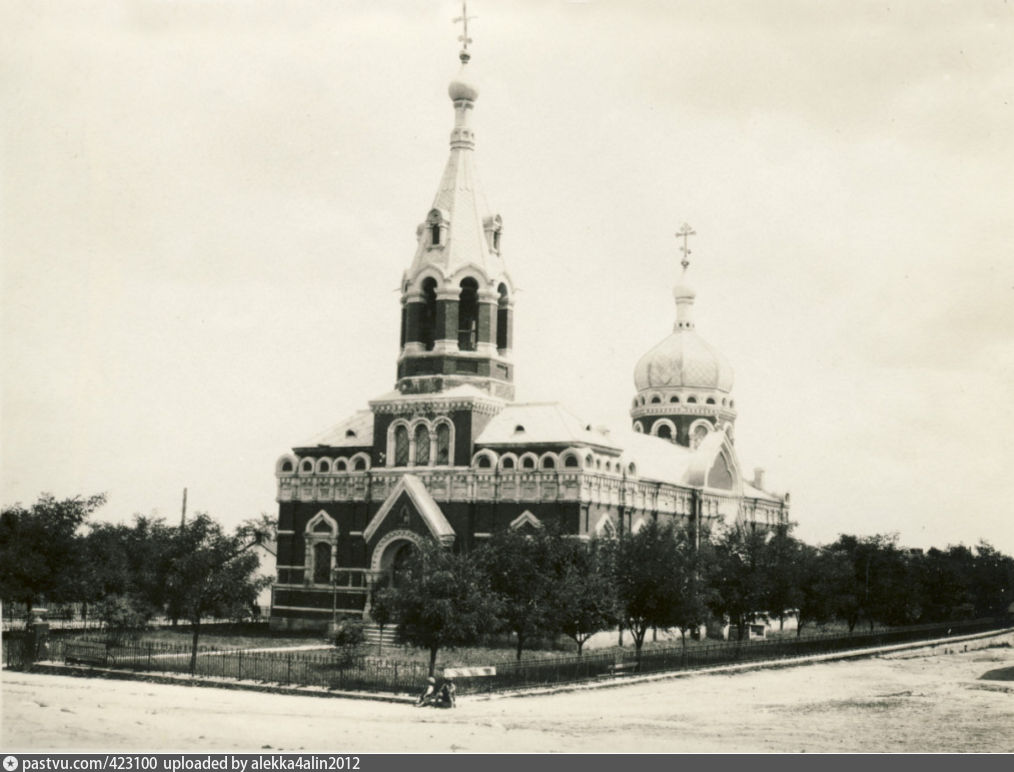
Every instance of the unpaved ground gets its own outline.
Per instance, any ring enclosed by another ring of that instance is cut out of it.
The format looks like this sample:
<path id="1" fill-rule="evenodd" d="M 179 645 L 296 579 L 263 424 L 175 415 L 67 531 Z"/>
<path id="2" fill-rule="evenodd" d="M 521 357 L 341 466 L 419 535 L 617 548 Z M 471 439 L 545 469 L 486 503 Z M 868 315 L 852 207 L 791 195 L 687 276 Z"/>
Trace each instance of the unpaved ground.
<path id="1" fill-rule="evenodd" d="M 1014 666 L 1014 648 L 997 648 L 950 655 L 838 662 L 725 675 L 696 675 L 646 684 L 510 699 L 460 698 L 458 710 L 445 711 L 374 702 L 292 696 L 6 672 L 2 673 L 2 745 L 5 750 L 255 750 L 260 749 L 361 751 L 1014 751 L 1014 684 L 978 679 L 986 672 Z"/>

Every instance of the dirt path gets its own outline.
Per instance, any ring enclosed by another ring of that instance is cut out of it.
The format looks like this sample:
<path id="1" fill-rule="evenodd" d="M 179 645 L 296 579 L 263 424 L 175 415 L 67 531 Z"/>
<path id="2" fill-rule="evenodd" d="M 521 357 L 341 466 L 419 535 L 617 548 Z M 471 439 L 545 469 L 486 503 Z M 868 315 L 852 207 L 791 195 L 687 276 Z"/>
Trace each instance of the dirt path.
<path id="1" fill-rule="evenodd" d="M 840 662 L 728 675 L 695 675 L 661 682 L 518 699 L 483 700 L 462 698 L 456 711 L 416 709 L 402 705 L 2 672 L 2 745 L 5 750 L 255 750 L 266 747 L 289 750 L 382 751 L 1014 751 L 1014 683 L 978 680 L 983 673 L 1014 666 L 1014 649 L 999 648 L 952 655 Z"/>

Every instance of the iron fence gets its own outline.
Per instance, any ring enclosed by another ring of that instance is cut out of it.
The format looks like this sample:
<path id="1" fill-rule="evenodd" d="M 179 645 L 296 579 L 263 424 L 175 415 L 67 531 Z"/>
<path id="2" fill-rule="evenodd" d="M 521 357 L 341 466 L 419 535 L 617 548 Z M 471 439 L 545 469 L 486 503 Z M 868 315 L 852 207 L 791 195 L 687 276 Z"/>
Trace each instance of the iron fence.
<path id="1" fill-rule="evenodd" d="M 759 641 L 728 642 L 644 649 L 639 654 L 634 650 L 569 657 L 540 659 L 496 664 L 496 675 L 463 680 L 457 684 L 457 691 L 464 694 L 514 690 L 633 675 L 699 669 L 722 665 L 784 660 L 820 654 L 825 654 L 995 630 L 1010 626 L 1010 620 L 989 619 L 966 622 L 905 627 L 867 633 L 827 634 Z"/>
<path id="2" fill-rule="evenodd" d="M 700 669 L 720 665 L 781 660 L 990 631 L 1012 626 L 1006 618 L 900 628 L 861 633 L 816 635 L 751 642 L 728 642 L 646 649 L 638 654 L 635 650 L 497 663 L 494 676 L 460 679 L 456 687 L 459 693 L 497 692 L 643 674 Z M 422 688 L 429 668 L 421 663 L 359 657 L 349 661 L 336 652 L 267 651 L 201 646 L 193 663 L 193 674 L 202 677 L 339 690 L 402 694 L 415 694 Z M 101 644 L 100 664 L 107 668 L 155 673 L 191 674 L 192 654 L 191 646 L 143 641 L 121 645 L 106 645 L 105 637 L 92 635 L 52 635 L 45 658 L 60 662 L 87 662 L 76 658 L 84 650 L 93 654 L 95 647 L 73 646 L 77 643 Z M 3 659 L 5 667 L 14 669 L 32 665 L 30 635 L 21 630 L 3 633 Z"/>
<path id="3" fill-rule="evenodd" d="M 121 645 L 106 645 L 103 654 L 103 666 L 111 669 L 170 674 L 190 675 L 227 680 L 242 680 L 270 684 L 320 687 L 325 689 L 405 694 L 418 692 L 428 673 L 427 667 L 421 664 L 357 658 L 349 661 L 336 652 L 268 652 L 243 649 L 200 646 L 195 659 L 190 646 L 143 641 Z M 106 643 L 102 636 L 78 636 L 74 638 L 58 638 L 50 641 L 49 660 L 62 662 L 92 664 L 75 658 L 74 642 Z"/>

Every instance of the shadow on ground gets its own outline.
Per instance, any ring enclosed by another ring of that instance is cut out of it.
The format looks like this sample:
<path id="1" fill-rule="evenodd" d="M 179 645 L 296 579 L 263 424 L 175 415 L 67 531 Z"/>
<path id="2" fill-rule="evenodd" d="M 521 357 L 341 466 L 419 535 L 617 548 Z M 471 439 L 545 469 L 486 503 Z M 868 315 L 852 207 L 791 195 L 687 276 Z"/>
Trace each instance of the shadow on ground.
<path id="1" fill-rule="evenodd" d="M 980 676 L 980 680 L 1005 681 L 1014 681 L 1014 667 L 1007 667 L 988 671 Z"/>

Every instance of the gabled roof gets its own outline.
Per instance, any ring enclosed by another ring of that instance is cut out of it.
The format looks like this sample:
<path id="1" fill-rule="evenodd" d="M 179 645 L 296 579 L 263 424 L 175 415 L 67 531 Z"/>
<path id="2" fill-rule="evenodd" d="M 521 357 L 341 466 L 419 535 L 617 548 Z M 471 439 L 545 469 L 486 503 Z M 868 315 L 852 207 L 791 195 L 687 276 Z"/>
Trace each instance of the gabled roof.
<path id="1" fill-rule="evenodd" d="M 371 410 L 360 410 L 349 418 L 333 427 L 317 435 L 306 442 L 295 446 L 301 448 L 320 446 L 335 447 L 358 447 L 371 446 L 373 442 L 373 432 L 374 416 Z"/>
<path id="2" fill-rule="evenodd" d="M 437 503 L 429 493 L 422 481 L 415 475 L 405 474 L 401 478 L 363 532 L 364 539 L 369 542 L 403 493 L 407 493 L 432 534 L 437 539 L 444 542 L 454 540 L 455 532 Z"/>
<path id="3" fill-rule="evenodd" d="M 491 420 L 476 440 L 476 444 L 481 446 L 524 445 L 543 445 L 590 446 L 612 450 L 620 450 L 621 446 L 605 433 L 592 429 L 579 418 L 558 403 L 510 404 Z"/>

